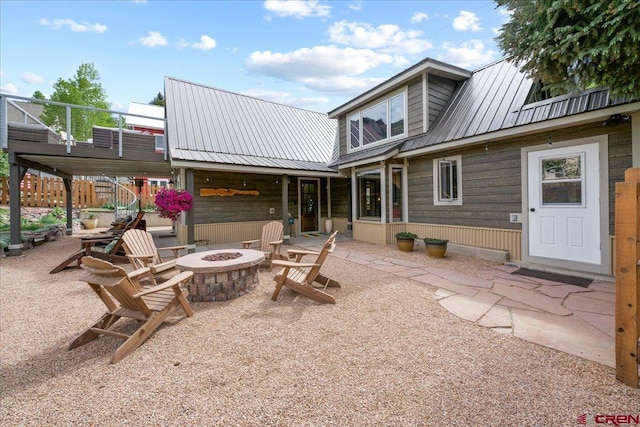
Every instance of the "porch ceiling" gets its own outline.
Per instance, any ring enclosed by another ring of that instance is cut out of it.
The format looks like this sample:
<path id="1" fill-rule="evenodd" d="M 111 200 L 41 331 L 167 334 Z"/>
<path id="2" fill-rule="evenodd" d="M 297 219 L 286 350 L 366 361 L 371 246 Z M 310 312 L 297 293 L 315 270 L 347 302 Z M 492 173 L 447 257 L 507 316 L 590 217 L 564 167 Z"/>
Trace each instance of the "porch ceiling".
<path id="1" fill-rule="evenodd" d="M 149 161 L 114 159 L 108 159 L 86 158 L 63 156 L 55 156 L 31 154 L 21 154 L 19 158 L 41 165 L 46 166 L 48 170 L 44 170 L 34 167 L 42 171 L 55 174 L 56 171 L 75 176 L 97 176 L 104 175 L 112 177 L 140 177 L 144 176 L 155 177 L 171 177 L 171 164 L 167 161 Z"/>

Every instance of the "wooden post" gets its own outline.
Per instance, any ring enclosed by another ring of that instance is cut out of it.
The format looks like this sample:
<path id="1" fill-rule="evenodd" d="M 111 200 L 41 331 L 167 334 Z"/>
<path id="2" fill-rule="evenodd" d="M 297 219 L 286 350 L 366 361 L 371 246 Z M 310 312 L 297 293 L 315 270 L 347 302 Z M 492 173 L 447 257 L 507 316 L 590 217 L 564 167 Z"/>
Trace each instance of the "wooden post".
<path id="1" fill-rule="evenodd" d="M 616 183 L 615 224 L 615 262 L 616 294 L 615 312 L 616 344 L 616 376 L 618 380 L 634 388 L 638 388 L 638 341 L 640 330 L 640 317 L 638 308 L 640 303 L 640 167 L 625 171 L 625 183 Z"/>

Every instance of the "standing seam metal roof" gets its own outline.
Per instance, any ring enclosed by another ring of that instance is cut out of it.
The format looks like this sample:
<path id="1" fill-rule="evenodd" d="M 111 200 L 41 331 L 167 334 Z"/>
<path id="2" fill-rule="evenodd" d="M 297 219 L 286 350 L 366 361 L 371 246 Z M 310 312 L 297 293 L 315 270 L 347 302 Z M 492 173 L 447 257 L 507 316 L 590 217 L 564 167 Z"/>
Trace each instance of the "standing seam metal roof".
<path id="1" fill-rule="evenodd" d="M 337 120 L 329 119 L 326 114 L 301 109 L 197 84 L 165 76 L 165 90 L 170 152 L 172 160 L 200 161 L 274 168 L 332 171 L 327 165 L 332 157 L 337 128 Z"/>

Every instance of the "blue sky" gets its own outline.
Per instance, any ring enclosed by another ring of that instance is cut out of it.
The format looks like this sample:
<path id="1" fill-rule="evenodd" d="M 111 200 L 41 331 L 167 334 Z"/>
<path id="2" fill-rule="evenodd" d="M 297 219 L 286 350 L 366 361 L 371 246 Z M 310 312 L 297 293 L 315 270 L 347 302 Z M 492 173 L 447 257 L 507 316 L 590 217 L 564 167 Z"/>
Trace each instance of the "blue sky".
<path id="1" fill-rule="evenodd" d="M 508 16 L 491 1 L 156 1 L 29 1 L 1 0 L 0 5 L 0 87 L 2 92 L 29 97 L 37 90 L 49 96 L 57 79 L 71 79 L 81 63 L 93 63 L 100 74 L 100 81 L 114 110 L 125 111 L 131 101 L 147 103 L 164 87 L 164 75 L 320 112 L 328 112 L 361 93 L 427 57 L 473 70 L 503 57 L 493 40 Z"/>

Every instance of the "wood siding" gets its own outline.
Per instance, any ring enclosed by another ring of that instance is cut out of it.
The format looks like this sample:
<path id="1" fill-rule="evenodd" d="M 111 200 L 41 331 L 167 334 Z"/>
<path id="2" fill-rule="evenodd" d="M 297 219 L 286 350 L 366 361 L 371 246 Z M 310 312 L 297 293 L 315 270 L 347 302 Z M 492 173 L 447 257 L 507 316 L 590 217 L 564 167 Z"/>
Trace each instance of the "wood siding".
<path id="1" fill-rule="evenodd" d="M 409 222 L 498 229 L 521 230 L 521 224 L 509 222 L 509 213 L 522 211 L 521 164 L 521 148 L 546 143 L 550 141 L 562 141 L 609 133 L 609 190 L 610 206 L 614 206 L 615 197 L 614 184 L 624 179 L 624 170 L 632 166 L 631 143 L 631 129 L 629 123 L 604 127 L 600 123 L 596 123 L 557 132 L 543 133 L 500 142 L 490 142 L 487 146 L 488 152 L 483 146 L 470 149 L 453 151 L 411 159 L 409 163 L 408 177 L 409 181 Z M 462 154 L 462 206 L 433 206 L 433 158 Z M 614 226 L 613 207 L 611 207 L 609 223 L 611 234 Z"/>
<path id="2" fill-rule="evenodd" d="M 195 193 L 194 198 L 194 212 L 195 224 L 211 224 L 281 220 L 283 216 L 282 209 L 282 189 L 281 176 L 195 171 L 194 176 Z M 348 213 L 348 179 L 331 178 L 332 217 L 347 217 Z M 238 195 L 227 197 L 206 197 L 200 196 L 200 188 L 227 188 L 258 191 L 259 195 Z M 291 176 L 288 191 L 288 212 L 298 221 L 298 177 Z M 328 214 L 327 193 L 327 178 L 320 178 L 321 214 L 324 218 Z M 274 208 L 274 213 L 270 213 L 270 208 Z"/>
<path id="3" fill-rule="evenodd" d="M 412 80 L 408 83 L 407 104 L 408 117 L 407 118 L 407 126 L 408 136 L 415 136 L 424 133 L 423 121 L 423 107 L 424 103 L 423 98 L 423 85 L 422 76 L 419 77 Z"/>
<path id="4" fill-rule="evenodd" d="M 429 128 L 439 115 L 450 98 L 456 87 L 457 83 L 453 80 L 431 74 L 430 73 L 428 81 L 429 116 Z"/>

